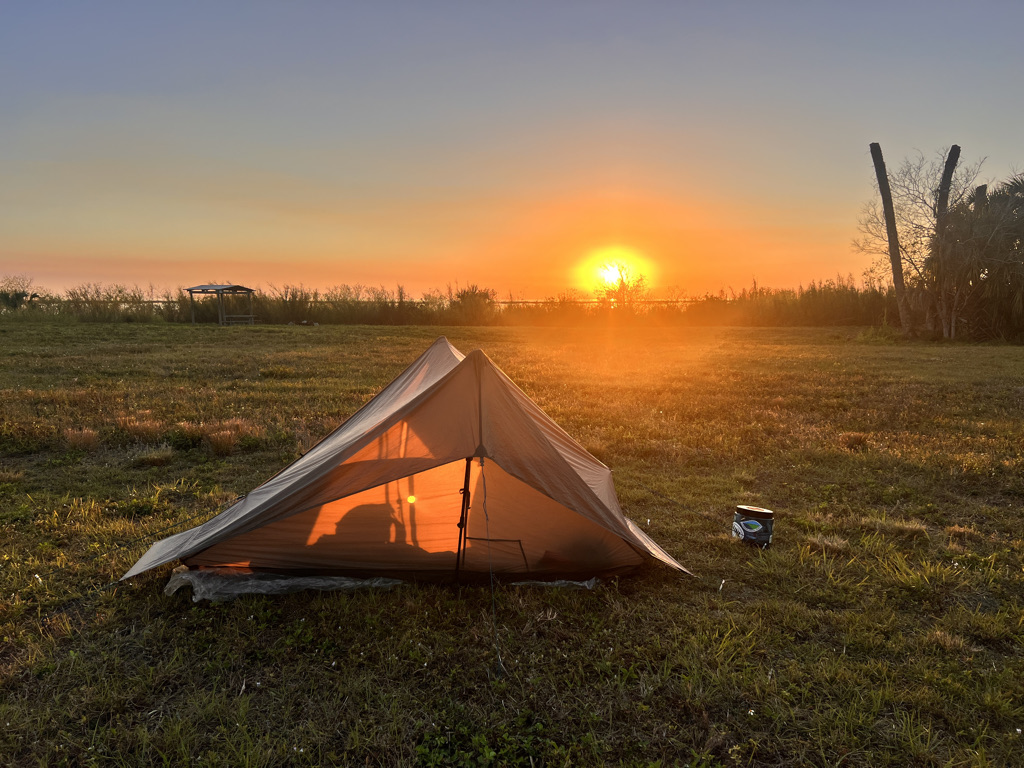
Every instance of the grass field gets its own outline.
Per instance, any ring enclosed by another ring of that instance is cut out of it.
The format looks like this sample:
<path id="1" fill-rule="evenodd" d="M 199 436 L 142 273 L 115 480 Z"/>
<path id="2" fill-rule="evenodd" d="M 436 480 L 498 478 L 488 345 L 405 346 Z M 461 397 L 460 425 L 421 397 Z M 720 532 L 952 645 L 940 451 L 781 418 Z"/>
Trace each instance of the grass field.
<path id="1" fill-rule="evenodd" d="M 1024 347 L 888 343 L 884 333 L 851 330 L 677 329 L 669 331 L 200 326 L 0 323 L 0 765 L 516 765 L 869 766 L 1020 765 L 1024 760 L 1024 421 Z M 699 578 L 679 577 L 656 565 L 589 591 L 498 586 L 495 595 L 481 587 L 405 586 L 384 592 L 316 593 L 194 604 L 185 593 L 163 596 L 169 566 L 110 589 L 158 533 L 186 520 L 200 522 L 283 467 L 358 408 L 429 345 L 440 331 L 465 352 L 479 346 L 552 417 L 613 470 L 625 512 Z M 775 509 L 775 544 L 761 552 L 728 537 L 736 503 Z"/>

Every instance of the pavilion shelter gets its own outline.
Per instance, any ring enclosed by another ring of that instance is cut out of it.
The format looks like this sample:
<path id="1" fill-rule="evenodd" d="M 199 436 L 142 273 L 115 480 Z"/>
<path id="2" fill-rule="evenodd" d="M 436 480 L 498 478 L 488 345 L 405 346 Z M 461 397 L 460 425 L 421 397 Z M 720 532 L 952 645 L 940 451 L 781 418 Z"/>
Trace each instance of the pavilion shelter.
<path id="1" fill-rule="evenodd" d="M 218 309 L 218 324 L 222 326 L 241 324 L 253 325 L 255 321 L 253 310 L 252 296 L 255 290 L 244 286 L 233 284 L 208 284 L 190 287 L 186 289 L 190 296 L 192 324 L 196 324 L 195 305 L 195 295 L 215 295 Z M 225 296 L 234 296 L 247 294 L 249 313 L 226 313 Z"/>

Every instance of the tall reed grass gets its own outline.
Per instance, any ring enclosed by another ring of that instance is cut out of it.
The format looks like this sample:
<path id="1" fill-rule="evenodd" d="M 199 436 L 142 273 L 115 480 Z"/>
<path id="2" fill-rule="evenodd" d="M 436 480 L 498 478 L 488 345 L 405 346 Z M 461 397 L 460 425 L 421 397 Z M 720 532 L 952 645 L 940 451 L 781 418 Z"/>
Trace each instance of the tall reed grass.
<path id="1" fill-rule="evenodd" d="M 883 326 L 896 317 L 894 297 L 890 288 L 856 284 L 852 277 L 837 277 L 788 290 L 758 286 L 666 301 L 637 300 L 619 304 L 607 297 L 595 299 L 573 290 L 539 301 L 498 300 L 496 291 L 473 284 L 462 287 L 457 284 L 427 292 L 415 300 L 401 284 L 393 288 L 343 284 L 324 289 L 285 284 L 256 290 L 250 302 L 257 323 L 266 324 L 408 325 L 483 326 L 584 326 L 597 324 L 671 326 Z M 160 292 L 156 289 L 87 283 L 59 293 L 42 293 L 30 302 L 22 302 L 0 313 L 3 320 L 47 317 L 86 322 L 176 322 L 217 323 L 219 315 L 216 298 L 207 296 L 192 299 L 184 288 Z M 248 315 L 250 305 L 248 296 L 225 296 L 225 312 L 229 315 Z"/>

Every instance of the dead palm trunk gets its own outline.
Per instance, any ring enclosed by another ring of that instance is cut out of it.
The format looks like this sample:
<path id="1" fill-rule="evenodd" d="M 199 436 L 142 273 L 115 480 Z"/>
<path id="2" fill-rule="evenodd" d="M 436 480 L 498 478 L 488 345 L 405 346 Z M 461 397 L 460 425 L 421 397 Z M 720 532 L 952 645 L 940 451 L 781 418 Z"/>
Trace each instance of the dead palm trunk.
<path id="1" fill-rule="evenodd" d="M 879 143 L 870 143 L 870 150 L 876 173 L 886 226 L 889 255 L 902 333 L 908 337 L 912 332 L 912 323 L 903 275 L 902 263 L 892 195 L 881 150 Z"/>
<path id="2" fill-rule="evenodd" d="M 941 322 L 944 338 L 951 339 L 955 337 L 956 327 L 955 319 L 956 287 L 950 279 L 947 260 L 950 256 L 950 244 L 946 242 L 945 224 L 948 211 L 948 202 L 953 175 L 960 157 L 960 147 L 952 144 L 946 159 L 938 190 L 935 210 L 936 222 L 935 238 L 933 244 L 932 265 L 933 301 Z"/>
<path id="3" fill-rule="evenodd" d="M 948 202 L 953 176 L 960 157 L 961 149 L 958 145 L 952 145 L 947 156 L 938 191 L 936 207 L 936 219 L 940 230 L 943 225 L 946 214 L 948 211 Z"/>

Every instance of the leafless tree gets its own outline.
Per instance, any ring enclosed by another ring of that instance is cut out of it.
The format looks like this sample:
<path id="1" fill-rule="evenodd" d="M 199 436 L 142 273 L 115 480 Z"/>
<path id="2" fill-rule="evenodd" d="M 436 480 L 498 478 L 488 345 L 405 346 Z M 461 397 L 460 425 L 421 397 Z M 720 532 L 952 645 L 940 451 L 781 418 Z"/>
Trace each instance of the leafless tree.
<path id="1" fill-rule="evenodd" d="M 909 301 L 931 328 L 942 314 L 937 301 L 936 274 L 928 265 L 945 212 L 961 207 L 973 195 L 984 159 L 968 164 L 959 161 L 959 147 L 955 145 L 928 157 L 919 151 L 906 159 L 888 175 L 893 203 L 893 213 L 898 237 L 899 253 Z M 883 267 L 889 272 L 889 239 L 881 196 L 877 191 L 875 197 L 865 204 L 858 219 L 859 236 L 853 241 L 854 248 L 861 252 L 878 256 L 874 269 L 876 276 Z"/>
<path id="2" fill-rule="evenodd" d="M 642 274 L 636 274 L 628 265 L 616 263 L 610 266 L 611 273 L 604 279 L 595 292 L 599 299 L 608 301 L 611 305 L 623 308 L 631 307 L 647 299 L 650 292 L 647 285 L 646 277 Z"/>

